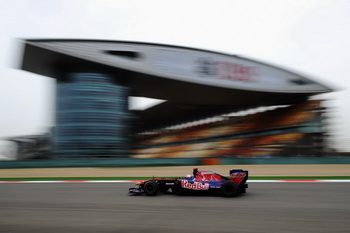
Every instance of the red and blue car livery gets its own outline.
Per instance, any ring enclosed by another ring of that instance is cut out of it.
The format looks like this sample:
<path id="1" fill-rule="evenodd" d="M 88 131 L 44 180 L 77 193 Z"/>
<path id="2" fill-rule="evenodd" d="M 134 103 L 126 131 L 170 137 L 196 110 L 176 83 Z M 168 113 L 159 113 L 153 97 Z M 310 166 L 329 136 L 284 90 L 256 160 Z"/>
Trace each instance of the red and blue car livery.
<path id="1" fill-rule="evenodd" d="M 164 192 L 172 191 L 173 193 L 196 192 L 211 192 L 220 193 L 227 197 L 234 197 L 242 193 L 245 193 L 248 186 L 246 183 L 248 178 L 248 171 L 240 169 L 236 169 L 230 170 L 230 178 L 226 177 L 211 171 L 199 171 L 196 167 L 193 170 L 193 176 L 174 178 L 176 179 L 160 178 L 155 178 L 137 183 L 139 186 L 139 188 L 130 188 L 129 191 L 130 194 L 138 194 L 145 193 L 146 195 L 153 196 L 160 192 Z"/>

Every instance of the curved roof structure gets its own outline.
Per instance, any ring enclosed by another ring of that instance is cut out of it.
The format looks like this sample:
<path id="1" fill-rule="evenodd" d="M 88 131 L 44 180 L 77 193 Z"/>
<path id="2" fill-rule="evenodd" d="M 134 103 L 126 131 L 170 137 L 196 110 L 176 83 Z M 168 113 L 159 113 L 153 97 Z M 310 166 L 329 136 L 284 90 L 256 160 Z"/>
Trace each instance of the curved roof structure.
<path id="1" fill-rule="evenodd" d="M 168 45 L 119 41 L 73 40 L 26 40 L 21 69 L 54 78 L 60 79 L 59 71 L 66 70 L 73 71 L 94 71 L 113 74 L 126 85 L 131 87 L 133 96 L 140 96 L 168 100 L 163 103 L 140 113 L 139 127 L 144 129 L 169 124 L 169 122 L 177 123 L 213 114 L 230 112 L 250 107 L 266 105 L 291 104 L 306 99 L 308 96 L 333 91 L 328 87 L 309 78 L 281 68 L 238 56 L 204 50 Z"/>

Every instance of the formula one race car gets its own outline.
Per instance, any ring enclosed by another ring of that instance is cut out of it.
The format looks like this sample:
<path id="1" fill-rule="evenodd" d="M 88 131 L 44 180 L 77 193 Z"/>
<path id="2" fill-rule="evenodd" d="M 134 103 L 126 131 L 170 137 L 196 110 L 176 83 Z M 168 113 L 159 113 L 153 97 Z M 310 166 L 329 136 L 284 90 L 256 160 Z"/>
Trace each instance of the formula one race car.
<path id="1" fill-rule="evenodd" d="M 181 177 L 172 179 L 164 178 L 155 178 L 137 183 L 139 186 L 139 188 L 129 188 L 129 194 L 138 194 L 145 193 L 150 196 L 153 196 L 160 192 L 166 192 L 170 191 L 177 194 L 191 191 L 194 192 L 209 192 L 220 193 L 227 197 L 234 197 L 242 193 L 245 193 L 248 186 L 246 182 L 248 178 L 248 172 L 241 169 L 230 170 L 230 178 L 220 175 L 214 172 L 208 171 L 199 171 L 196 167 L 193 170 L 193 176 Z"/>

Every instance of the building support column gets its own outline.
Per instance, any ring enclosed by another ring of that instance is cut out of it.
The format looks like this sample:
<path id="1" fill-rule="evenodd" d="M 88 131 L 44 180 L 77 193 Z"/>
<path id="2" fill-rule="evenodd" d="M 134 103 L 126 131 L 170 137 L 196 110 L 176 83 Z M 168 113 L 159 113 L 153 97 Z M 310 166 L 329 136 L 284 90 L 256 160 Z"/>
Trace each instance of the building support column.
<path id="1" fill-rule="evenodd" d="M 128 102 L 129 88 L 120 84 L 116 78 L 106 74 L 76 72 L 72 73 L 66 72 L 57 84 L 56 113 L 56 127 L 54 135 L 54 152 L 56 158 L 103 158 L 124 157 L 128 156 L 130 135 L 129 134 L 129 119 Z"/>

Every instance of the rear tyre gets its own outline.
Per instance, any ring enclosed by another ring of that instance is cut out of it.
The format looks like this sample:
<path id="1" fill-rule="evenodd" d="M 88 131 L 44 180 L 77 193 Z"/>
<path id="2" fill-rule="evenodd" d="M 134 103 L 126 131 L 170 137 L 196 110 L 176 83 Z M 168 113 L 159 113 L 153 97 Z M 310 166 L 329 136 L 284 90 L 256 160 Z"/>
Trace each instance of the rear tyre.
<path id="1" fill-rule="evenodd" d="M 239 193 L 239 187 L 235 182 L 231 181 L 226 181 L 223 183 L 221 188 L 224 195 L 224 196 L 229 197 L 234 197 L 238 195 Z"/>
<path id="2" fill-rule="evenodd" d="M 159 190 L 159 186 L 157 182 L 153 180 L 149 180 L 151 181 L 147 181 L 144 185 L 144 192 L 149 196 L 153 196 L 157 194 Z"/>

